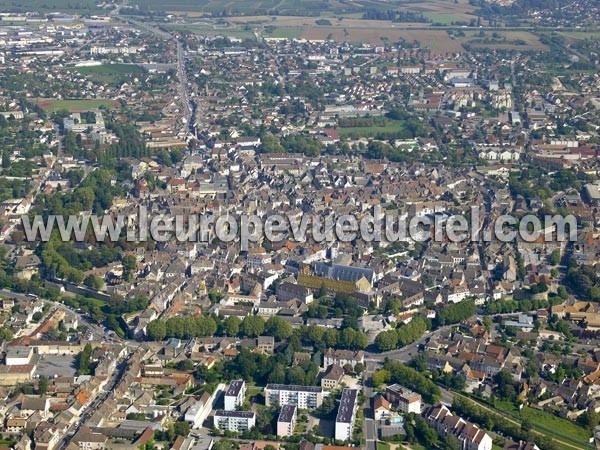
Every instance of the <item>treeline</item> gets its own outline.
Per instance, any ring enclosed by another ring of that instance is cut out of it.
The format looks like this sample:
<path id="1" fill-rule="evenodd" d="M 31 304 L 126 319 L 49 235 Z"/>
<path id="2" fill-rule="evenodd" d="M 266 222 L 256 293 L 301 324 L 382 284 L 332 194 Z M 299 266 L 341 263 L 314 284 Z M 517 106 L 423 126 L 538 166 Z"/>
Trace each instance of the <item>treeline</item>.
<path id="1" fill-rule="evenodd" d="M 373 383 L 378 386 L 384 383 L 397 383 L 409 388 L 422 395 L 425 402 L 433 404 L 438 403 L 441 395 L 439 387 L 429 378 L 422 373 L 397 361 L 389 360 L 384 363 L 383 369 L 376 371 L 372 377 Z"/>
<path id="2" fill-rule="evenodd" d="M 549 308 L 551 305 L 551 301 L 544 299 L 525 299 L 523 300 L 502 300 L 490 302 L 486 304 L 485 309 L 487 314 L 501 314 L 521 312 L 526 312 Z M 557 297 L 557 302 L 561 303 L 561 299 Z"/>
<path id="3" fill-rule="evenodd" d="M 215 321 L 212 317 L 196 317 L 192 318 L 186 317 L 173 317 L 165 321 L 158 319 L 150 322 L 147 326 L 146 334 L 150 340 L 163 340 L 167 338 L 189 339 L 195 337 L 206 337 L 213 336 L 217 330 L 217 325 Z"/>
<path id="4" fill-rule="evenodd" d="M 486 429 L 492 429 L 512 438 L 517 441 L 522 440 L 527 442 L 534 441 L 539 446 L 541 450 L 555 450 L 558 448 L 552 439 L 546 436 L 539 435 L 523 428 L 511 422 L 507 419 L 497 414 L 488 411 L 477 405 L 473 402 L 460 396 L 454 396 L 452 407 L 456 414 L 464 417 L 478 424 Z"/>
<path id="5" fill-rule="evenodd" d="M 461 302 L 443 307 L 438 311 L 434 323 L 435 321 L 436 326 L 443 326 L 458 323 L 474 315 L 476 311 L 476 307 L 474 301 L 470 300 L 466 300 Z"/>
<path id="6" fill-rule="evenodd" d="M 223 336 L 232 336 L 251 338 L 264 335 L 272 336 L 279 341 L 284 341 L 295 347 L 311 346 L 317 351 L 323 351 L 328 348 L 358 350 L 365 349 L 368 343 L 368 338 L 366 334 L 358 331 L 347 325 L 340 330 L 333 328 L 326 328 L 316 325 L 304 326 L 294 329 L 283 319 L 279 317 L 271 317 L 266 321 L 260 316 L 248 316 L 241 320 L 236 317 L 223 318 L 216 316 L 197 318 L 172 318 L 165 321 L 158 319 L 149 323 L 146 330 L 147 338 L 153 341 L 158 341 L 173 337 L 185 339 L 193 337 L 212 336 L 216 334 Z"/>
<path id="7" fill-rule="evenodd" d="M 361 350 L 367 347 L 368 342 L 368 338 L 366 334 L 349 327 L 344 328 L 340 331 L 334 328 L 325 328 L 315 325 L 303 326 L 298 329 L 298 337 L 304 346 L 312 346 L 319 350 L 323 350 L 329 347 L 339 349 Z"/>
<path id="8" fill-rule="evenodd" d="M 410 11 L 389 10 L 369 9 L 363 14 L 363 19 L 370 20 L 386 20 L 396 22 L 411 22 L 426 23 L 431 22 L 421 13 Z"/>
<path id="9" fill-rule="evenodd" d="M 375 343 L 379 351 L 389 351 L 393 349 L 405 346 L 419 339 L 429 327 L 429 324 L 426 320 L 419 316 L 415 316 L 408 324 L 404 324 L 395 329 L 380 332 L 375 339 Z"/>
<path id="10" fill-rule="evenodd" d="M 345 128 L 364 127 L 371 127 L 377 125 L 385 125 L 385 121 L 380 118 L 368 117 L 353 117 L 349 118 L 339 118 L 338 123 L 339 127 Z"/>

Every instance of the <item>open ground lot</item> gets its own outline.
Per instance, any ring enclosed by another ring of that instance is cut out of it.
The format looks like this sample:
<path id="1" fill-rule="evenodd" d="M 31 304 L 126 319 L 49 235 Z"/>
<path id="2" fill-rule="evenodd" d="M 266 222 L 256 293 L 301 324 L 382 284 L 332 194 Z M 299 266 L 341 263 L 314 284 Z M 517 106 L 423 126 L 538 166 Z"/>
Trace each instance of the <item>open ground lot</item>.
<path id="1" fill-rule="evenodd" d="M 297 16 L 344 18 L 355 18 L 360 19 L 365 10 L 382 10 L 395 9 L 422 13 L 426 18 L 435 23 L 449 24 L 453 22 L 467 22 L 474 18 L 473 12 L 476 8 L 466 0 L 427 0 L 416 3 L 411 1 L 357 0 L 350 2 L 339 0 L 258 0 L 254 2 L 249 2 L 242 0 L 230 0 L 226 1 L 212 0 L 169 0 L 165 1 L 155 0 L 136 0 L 137 3 L 143 3 L 145 8 L 158 11 L 165 11 L 175 14 L 186 14 L 190 16 L 199 16 L 225 12 L 230 15 L 247 16 L 265 15 L 274 16 L 292 15 Z"/>
<path id="2" fill-rule="evenodd" d="M 71 99 L 67 100 L 49 99 L 37 99 L 36 103 L 45 110 L 50 111 L 60 110 L 64 109 L 70 112 L 78 112 L 103 107 L 109 109 L 115 108 L 119 106 L 119 102 L 113 100 L 103 99 Z"/>
<path id="3" fill-rule="evenodd" d="M 56 376 L 74 376 L 77 371 L 76 356 L 68 355 L 39 355 L 35 375 L 43 375 L 49 378 L 53 378 Z"/>

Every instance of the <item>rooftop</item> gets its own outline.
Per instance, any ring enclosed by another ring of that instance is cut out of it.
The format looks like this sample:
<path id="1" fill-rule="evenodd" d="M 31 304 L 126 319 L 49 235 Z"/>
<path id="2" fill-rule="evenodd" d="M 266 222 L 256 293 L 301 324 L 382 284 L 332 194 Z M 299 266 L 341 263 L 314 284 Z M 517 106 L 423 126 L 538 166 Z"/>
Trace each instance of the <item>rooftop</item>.
<path id="1" fill-rule="evenodd" d="M 358 393 L 358 390 L 345 388 L 343 389 L 338 410 L 338 413 L 336 417 L 336 423 L 351 423 L 354 415 L 355 406 Z"/>

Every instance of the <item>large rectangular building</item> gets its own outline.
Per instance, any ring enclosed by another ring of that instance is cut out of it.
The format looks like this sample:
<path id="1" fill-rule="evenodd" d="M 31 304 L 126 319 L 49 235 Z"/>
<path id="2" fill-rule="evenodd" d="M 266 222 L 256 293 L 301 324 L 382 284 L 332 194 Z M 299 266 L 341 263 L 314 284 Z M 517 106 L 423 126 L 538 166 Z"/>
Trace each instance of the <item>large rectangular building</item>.
<path id="1" fill-rule="evenodd" d="M 251 430 L 255 426 L 256 416 L 254 412 L 246 411 L 236 411 L 216 410 L 214 417 L 214 426 L 216 429 L 234 432 L 242 432 Z"/>
<path id="2" fill-rule="evenodd" d="M 296 406 L 300 409 L 314 409 L 321 406 L 323 399 L 323 391 L 322 387 L 273 384 L 268 384 L 265 388 L 265 403 L 267 407 L 272 406 L 278 406 L 289 405 Z"/>
<path id="3" fill-rule="evenodd" d="M 349 441 L 352 437 L 352 433 L 356 417 L 357 407 L 358 390 L 354 389 L 344 388 L 341 397 L 335 424 L 335 439 L 341 441 Z"/>
<path id="4" fill-rule="evenodd" d="M 225 393 L 224 398 L 224 409 L 227 411 L 234 411 L 238 409 L 242 404 L 244 400 L 246 391 L 245 381 L 240 379 L 231 381 Z"/>
<path id="5" fill-rule="evenodd" d="M 293 405 L 284 405 L 281 409 L 278 419 L 277 424 L 277 436 L 292 436 L 295 428 L 297 417 L 297 407 Z"/>

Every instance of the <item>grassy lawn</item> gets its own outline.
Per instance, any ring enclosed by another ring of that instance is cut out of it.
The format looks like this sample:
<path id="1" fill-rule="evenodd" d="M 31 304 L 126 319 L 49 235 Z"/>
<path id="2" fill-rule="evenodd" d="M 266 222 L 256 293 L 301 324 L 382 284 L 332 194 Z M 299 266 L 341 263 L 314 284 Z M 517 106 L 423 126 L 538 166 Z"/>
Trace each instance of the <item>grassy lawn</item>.
<path id="1" fill-rule="evenodd" d="M 72 112 L 76 112 L 85 110 L 96 109 L 103 107 L 109 109 L 115 108 L 119 103 L 115 101 L 106 99 L 74 99 L 68 100 L 46 99 L 38 99 L 37 103 L 45 110 L 50 111 L 65 109 Z"/>
<path id="2" fill-rule="evenodd" d="M 256 395 L 261 394 L 263 390 L 263 388 L 256 386 L 247 386 L 246 396 L 248 397 L 252 397 Z"/>
<path id="3" fill-rule="evenodd" d="M 509 414 L 516 418 L 521 417 L 529 419 L 534 430 L 547 436 L 577 445 L 588 440 L 591 436 L 590 432 L 584 428 L 569 420 L 556 416 L 550 412 L 537 410 L 529 407 L 524 407 L 520 413 L 518 409 L 511 401 L 494 400 L 494 408 L 499 412 Z M 564 445 L 557 442 L 556 447 L 565 450 L 572 448 Z"/>
<path id="4" fill-rule="evenodd" d="M 71 67 L 70 69 L 78 72 L 99 83 L 110 84 L 119 84 L 130 81 L 134 78 L 143 75 L 143 71 L 142 68 L 135 64 L 103 64 L 101 65 L 93 66 Z"/>
<path id="5" fill-rule="evenodd" d="M 530 422 L 533 430 L 550 438 L 557 440 L 563 441 L 576 447 L 580 445 L 582 449 L 587 444 L 591 435 L 590 431 L 569 420 L 557 416 L 547 411 L 542 411 L 525 406 L 521 411 L 511 402 L 507 401 L 495 400 L 494 405 L 486 404 L 486 406 L 494 410 L 496 414 L 505 415 L 516 421 L 521 422 L 523 418 L 527 418 Z M 556 449 L 565 450 L 572 450 L 573 447 L 555 441 Z M 481 406 L 486 403 L 479 399 L 471 398 Z M 592 448 L 588 443 L 585 448 Z"/>
<path id="6" fill-rule="evenodd" d="M 360 126 L 356 127 L 338 127 L 337 130 L 341 137 L 346 138 L 355 136 L 364 137 L 375 137 L 379 134 L 391 133 L 395 133 L 403 130 L 403 126 L 401 121 L 397 121 L 386 119 L 384 125 L 375 125 L 363 127 Z"/>
<path id="7" fill-rule="evenodd" d="M 499 410 L 507 413 L 518 414 L 518 409 L 514 404 L 513 402 L 501 400 L 496 399 L 494 402 L 495 408 Z"/>
<path id="8" fill-rule="evenodd" d="M 578 40 L 584 39 L 599 40 L 600 38 L 600 32 L 594 31 L 560 31 L 559 34 L 563 36 Z"/>
<path id="9" fill-rule="evenodd" d="M 531 422 L 535 430 L 538 425 L 547 429 L 556 431 L 556 432 L 574 439 L 578 441 L 587 441 L 591 436 L 590 431 L 567 419 L 564 419 L 556 416 L 551 413 L 534 409 L 525 406 L 522 411 L 522 416 L 528 418 Z M 548 432 L 540 427 L 539 431 L 544 432 Z M 555 436 L 560 439 L 560 436 Z"/>
<path id="10" fill-rule="evenodd" d="M 301 27 L 275 27 L 271 34 L 265 33 L 265 37 L 280 38 L 285 38 L 290 39 L 301 38 L 303 30 Z"/>
<path id="11" fill-rule="evenodd" d="M 423 12 L 423 16 L 430 20 L 434 23 L 440 23 L 445 25 L 449 25 L 455 22 L 461 22 L 468 21 L 464 16 L 447 14 L 431 12 Z"/>
<path id="12" fill-rule="evenodd" d="M 390 450 L 391 447 L 390 446 L 388 443 L 381 442 L 377 442 L 377 450 Z"/>
<path id="13" fill-rule="evenodd" d="M 341 137 L 348 137 L 357 134 L 363 137 L 371 137 L 379 133 L 393 132 L 400 131 L 402 128 L 396 124 L 391 124 L 384 126 L 358 127 L 338 128 L 338 131 Z"/>

